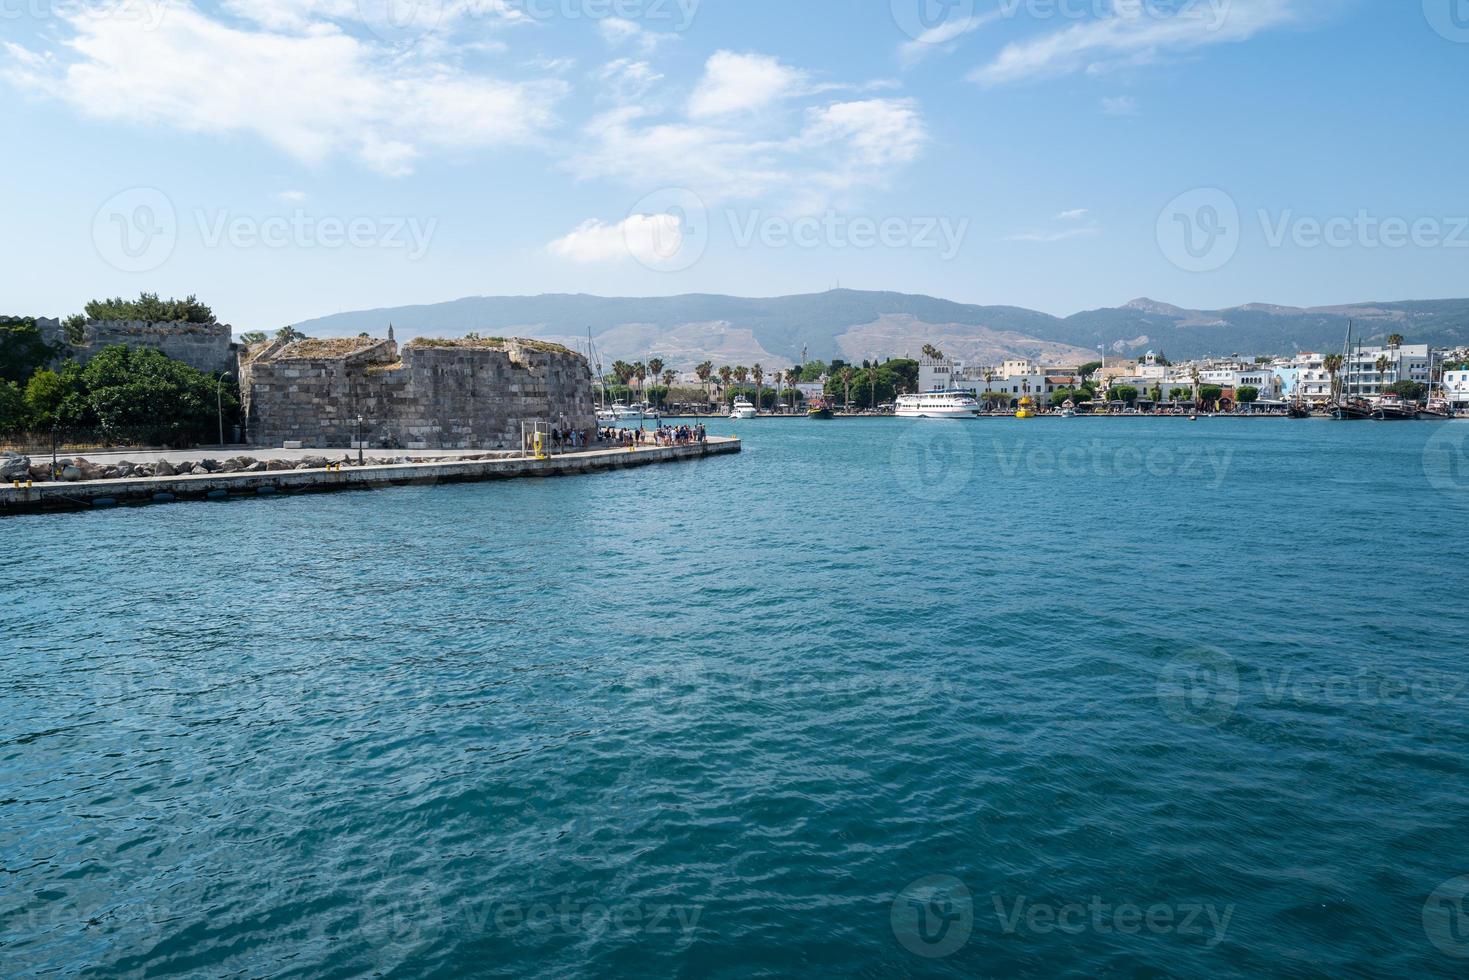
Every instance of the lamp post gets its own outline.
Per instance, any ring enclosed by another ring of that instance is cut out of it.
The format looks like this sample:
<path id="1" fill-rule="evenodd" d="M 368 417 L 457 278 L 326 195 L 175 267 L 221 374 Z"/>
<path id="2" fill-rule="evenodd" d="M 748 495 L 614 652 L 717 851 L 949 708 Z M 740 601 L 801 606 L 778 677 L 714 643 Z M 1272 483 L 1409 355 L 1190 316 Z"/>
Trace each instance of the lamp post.
<path id="1" fill-rule="evenodd" d="M 358 451 L 358 463 L 359 467 L 364 466 L 364 454 L 362 434 L 363 418 L 360 414 L 356 418 L 356 439 Z"/>
<path id="2" fill-rule="evenodd" d="M 222 386 L 227 376 L 227 372 L 221 372 L 220 376 L 217 380 L 217 413 L 219 445 L 222 449 L 224 445 L 224 436 L 222 410 Z"/>

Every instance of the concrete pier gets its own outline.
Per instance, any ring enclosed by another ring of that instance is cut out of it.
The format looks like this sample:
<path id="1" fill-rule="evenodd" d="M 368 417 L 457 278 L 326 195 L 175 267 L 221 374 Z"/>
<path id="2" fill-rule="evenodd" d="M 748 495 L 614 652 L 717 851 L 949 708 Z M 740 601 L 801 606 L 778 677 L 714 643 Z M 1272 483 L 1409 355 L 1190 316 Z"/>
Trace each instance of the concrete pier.
<path id="1" fill-rule="evenodd" d="M 0 516 L 40 511 L 69 510 L 164 502 L 209 500 L 426 484 L 487 481 L 523 477 L 552 477 L 699 459 L 742 451 L 739 438 L 710 438 L 706 443 L 667 447 L 610 448 L 552 456 L 544 460 L 516 457 L 481 460 L 410 462 L 392 465 L 301 470 L 116 479 L 0 486 Z"/>

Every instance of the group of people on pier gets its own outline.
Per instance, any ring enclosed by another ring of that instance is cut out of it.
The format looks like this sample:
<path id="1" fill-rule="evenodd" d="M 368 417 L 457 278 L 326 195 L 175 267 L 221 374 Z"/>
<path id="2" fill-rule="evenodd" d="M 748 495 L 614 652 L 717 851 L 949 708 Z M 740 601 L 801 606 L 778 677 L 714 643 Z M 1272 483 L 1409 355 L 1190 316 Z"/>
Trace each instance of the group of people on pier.
<path id="1" fill-rule="evenodd" d="M 599 430 L 598 437 L 601 442 L 622 446 L 656 445 L 661 446 L 678 446 L 707 442 L 707 431 L 701 423 L 697 425 L 661 426 L 654 430 L 606 427 Z"/>

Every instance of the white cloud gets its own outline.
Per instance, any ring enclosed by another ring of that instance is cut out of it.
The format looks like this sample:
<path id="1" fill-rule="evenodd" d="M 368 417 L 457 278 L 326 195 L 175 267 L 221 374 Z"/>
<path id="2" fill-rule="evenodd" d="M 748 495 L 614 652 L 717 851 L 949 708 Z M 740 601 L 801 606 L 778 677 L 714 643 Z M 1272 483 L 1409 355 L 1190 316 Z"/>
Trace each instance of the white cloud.
<path id="1" fill-rule="evenodd" d="M 904 67 L 912 67 L 935 52 L 950 53 L 957 48 L 959 39 L 998 19 L 1002 12 L 997 10 L 983 15 L 972 15 L 966 18 L 949 20 L 925 31 L 918 37 L 901 45 L 899 49 L 899 58 Z"/>
<path id="2" fill-rule="evenodd" d="M 1089 209 L 1082 208 L 1063 211 L 1057 215 L 1057 220 L 1066 221 L 1075 221 L 1080 220 L 1089 214 Z"/>
<path id="3" fill-rule="evenodd" d="M 615 179 L 643 191 L 661 186 L 689 188 L 711 204 L 723 200 L 760 198 L 770 194 L 785 202 L 812 206 L 832 195 L 886 183 L 893 173 L 916 158 L 928 141 L 928 133 L 916 104 L 906 99 L 874 99 L 809 107 L 803 118 L 789 122 L 764 116 L 740 124 L 650 121 L 651 109 L 625 105 L 596 117 L 584 130 L 583 149 L 567 165 L 582 179 Z"/>
<path id="4" fill-rule="evenodd" d="M 633 257 L 646 264 L 656 264 L 660 257 L 678 253 L 682 245 L 683 230 L 679 218 L 671 213 L 657 214 L 633 214 L 620 223 L 609 224 L 596 220 L 588 220 L 568 234 L 548 244 L 547 251 L 557 257 L 583 264 L 617 262 Z"/>
<path id="5" fill-rule="evenodd" d="M 755 54 L 739 54 L 727 51 L 718 51 L 708 60 L 703 77 L 689 100 L 688 113 L 691 118 L 704 119 L 761 109 L 799 92 L 806 80 L 806 74 L 783 65 L 776 58 Z"/>
<path id="6" fill-rule="evenodd" d="M 1100 234 L 1100 229 L 1096 227 L 1085 227 L 1049 232 L 1028 232 L 1007 237 L 1007 241 L 1038 243 L 1053 243 L 1077 238 L 1094 237 Z"/>
<path id="7" fill-rule="evenodd" d="M 1117 97 L 1103 97 L 1100 101 L 1101 108 L 1104 114 L 1116 116 L 1133 116 L 1138 114 L 1139 108 L 1136 99 L 1130 96 L 1119 96 Z"/>
<path id="8" fill-rule="evenodd" d="M 282 202 L 287 203 L 298 204 L 305 203 L 308 199 L 308 195 L 304 192 L 297 190 L 287 190 L 276 193 L 276 198 Z"/>
<path id="9" fill-rule="evenodd" d="M 648 62 L 628 59 L 617 59 L 601 67 L 595 76 L 602 87 L 601 96 L 618 103 L 628 103 L 641 99 L 654 85 L 663 80 L 663 75 L 655 71 Z"/>
<path id="10" fill-rule="evenodd" d="M 535 142 L 554 121 L 554 106 L 568 88 L 562 80 L 510 83 L 427 61 L 390 56 L 379 47 L 325 25 L 297 34 L 238 29 L 180 4 L 150 30 L 123 19 L 71 14 L 63 18 L 74 33 L 64 43 L 68 54 L 39 63 L 34 55 L 15 57 L 5 77 L 22 88 L 59 99 L 85 115 L 112 122 L 171 127 L 195 133 L 251 133 L 303 162 L 316 163 L 338 154 L 353 154 L 372 168 L 391 175 L 407 174 L 425 149 L 514 145 Z M 268 18 L 286 18 L 289 8 L 315 7 L 319 4 L 273 0 Z"/>
<path id="11" fill-rule="evenodd" d="M 661 44 L 667 41 L 677 39 L 677 34 L 650 32 L 634 21 L 625 18 L 607 17 L 598 21 L 598 29 L 605 42 L 614 47 L 628 45 L 645 54 L 651 54 Z"/>
<path id="12" fill-rule="evenodd" d="M 1034 39 L 1007 45 L 993 62 L 971 73 L 971 80 L 992 85 L 1084 71 L 1095 74 L 1118 66 L 1148 64 L 1167 52 L 1186 51 L 1214 44 L 1244 41 L 1263 31 L 1297 20 L 1301 0 L 1234 0 L 1222 5 L 1203 3 L 1180 7 L 1177 14 L 1163 15 L 1152 5 L 1121 5 L 1108 16 L 1073 24 Z"/>

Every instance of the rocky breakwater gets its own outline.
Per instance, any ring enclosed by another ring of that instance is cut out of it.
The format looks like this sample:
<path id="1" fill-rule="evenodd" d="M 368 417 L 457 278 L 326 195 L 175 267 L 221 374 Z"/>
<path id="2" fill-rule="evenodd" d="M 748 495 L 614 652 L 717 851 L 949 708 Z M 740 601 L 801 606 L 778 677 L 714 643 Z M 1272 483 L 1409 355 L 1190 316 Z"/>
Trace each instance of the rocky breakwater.
<path id="1" fill-rule="evenodd" d="M 263 460 L 248 456 L 236 456 L 221 460 L 207 459 L 174 463 L 167 460 L 134 463 L 126 460 L 102 464 L 89 461 L 83 457 L 59 457 L 54 465 L 50 459 L 35 461 L 24 455 L 8 452 L 0 454 L 0 481 L 41 483 L 156 478 L 326 469 L 330 467 L 358 467 L 356 456 L 346 455 L 335 461 L 324 456 L 306 456 L 300 459 L 277 459 Z M 366 457 L 361 465 L 375 467 L 425 463 L 476 461 L 502 458 L 502 453 L 445 457 Z"/>

